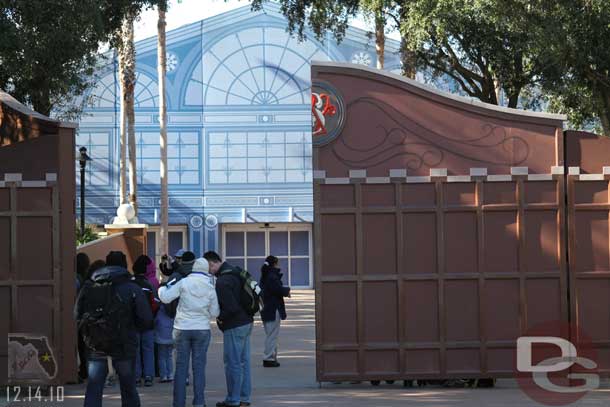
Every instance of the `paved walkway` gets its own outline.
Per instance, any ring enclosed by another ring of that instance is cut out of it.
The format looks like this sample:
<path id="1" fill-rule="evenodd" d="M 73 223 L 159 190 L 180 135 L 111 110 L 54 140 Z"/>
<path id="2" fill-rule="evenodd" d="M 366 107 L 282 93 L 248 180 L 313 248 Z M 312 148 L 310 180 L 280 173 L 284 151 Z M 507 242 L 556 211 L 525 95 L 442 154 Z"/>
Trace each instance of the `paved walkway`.
<path id="1" fill-rule="evenodd" d="M 370 406 L 379 407 L 404 406 L 459 407 L 492 406 L 496 407 L 511 406 L 534 406 L 538 405 L 530 400 L 510 381 L 500 382 L 495 389 L 404 388 L 399 383 L 374 387 L 367 383 L 356 385 L 340 385 L 326 384 L 320 389 L 315 380 L 315 355 L 314 300 L 313 291 L 296 291 L 288 303 L 289 319 L 282 324 L 280 356 L 281 367 L 277 369 L 263 369 L 262 364 L 262 352 L 264 340 L 264 333 L 261 321 L 256 322 L 252 342 L 253 407 L 332 406 Z M 213 329 L 213 341 L 208 354 L 206 401 L 208 406 L 212 407 L 225 396 L 225 385 L 222 358 L 222 336 L 218 330 Z M 170 384 L 156 384 L 150 388 L 139 388 L 143 407 L 172 406 L 172 389 Z M 591 393 L 575 405 L 579 406 L 604 407 L 610 406 L 610 390 L 605 385 L 605 389 Z M 84 398 L 84 385 L 66 386 L 66 401 L 60 406 L 65 407 L 81 406 Z M 119 387 L 106 390 L 104 407 L 120 407 Z"/>

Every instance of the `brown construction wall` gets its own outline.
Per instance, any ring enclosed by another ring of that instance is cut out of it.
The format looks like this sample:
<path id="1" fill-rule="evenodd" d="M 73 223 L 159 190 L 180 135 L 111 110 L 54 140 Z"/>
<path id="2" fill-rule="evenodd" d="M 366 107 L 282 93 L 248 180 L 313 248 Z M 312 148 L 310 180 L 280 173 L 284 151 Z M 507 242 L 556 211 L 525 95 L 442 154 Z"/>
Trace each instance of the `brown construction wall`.
<path id="1" fill-rule="evenodd" d="M 104 260 L 105 262 L 106 257 L 110 251 L 120 251 L 126 254 L 128 265 L 131 265 L 135 259 L 130 255 L 126 241 L 123 233 L 120 233 L 102 238 L 78 247 L 77 249 L 77 253 L 86 253 L 92 263 L 97 260 Z"/>
<path id="2" fill-rule="evenodd" d="M 586 132 L 572 131 L 565 131 L 566 155 L 566 167 L 579 167 L 580 173 L 587 174 L 597 174 L 602 173 L 602 167 L 610 165 L 610 138 Z"/>
<path id="3" fill-rule="evenodd" d="M 110 251 L 122 251 L 126 256 L 129 270 L 139 256 L 147 253 L 146 227 L 122 227 L 115 225 L 107 227 L 108 236 L 78 247 L 76 253 L 83 253 L 87 254 L 91 261 L 100 260 L 104 260 Z"/>
<path id="4" fill-rule="evenodd" d="M 0 367 L 0 385 L 8 382 L 8 333 L 37 337 L 46 337 L 57 366 L 56 374 L 49 379 L 41 378 L 32 381 L 42 384 L 61 384 L 76 380 L 76 331 L 72 315 L 75 293 L 75 239 L 74 232 L 75 212 L 74 205 L 75 187 L 74 126 L 61 124 L 30 111 L 0 91 L 0 230 L 0 308 Z M 16 381 L 18 385 L 27 381 Z"/>
<path id="5" fill-rule="evenodd" d="M 318 122 L 326 129 L 313 137 L 316 274 L 317 379 L 321 381 L 499 377 L 514 377 L 516 339 L 541 322 L 569 321 L 562 117 L 519 113 L 437 94 L 409 81 L 354 66 L 326 64 L 312 65 L 313 95 L 327 93 L 337 109 Z M 314 118 L 323 115 L 312 108 Z"/>

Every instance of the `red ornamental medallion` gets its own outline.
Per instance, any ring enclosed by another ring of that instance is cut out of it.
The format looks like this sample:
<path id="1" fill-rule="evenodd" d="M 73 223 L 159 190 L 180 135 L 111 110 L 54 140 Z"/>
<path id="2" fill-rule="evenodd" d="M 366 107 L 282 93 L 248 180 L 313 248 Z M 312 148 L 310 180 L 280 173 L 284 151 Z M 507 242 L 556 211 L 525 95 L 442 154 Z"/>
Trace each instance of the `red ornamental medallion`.
<path id="1" fill-rule="evenodd" d="M 334 116 L 337 112 L 337 108 L 332 104 L 330 95 L 324 93 L 312 93 L 312 136 L 322 136 L 327 134 L 326 122 L 327 116 Z"/>

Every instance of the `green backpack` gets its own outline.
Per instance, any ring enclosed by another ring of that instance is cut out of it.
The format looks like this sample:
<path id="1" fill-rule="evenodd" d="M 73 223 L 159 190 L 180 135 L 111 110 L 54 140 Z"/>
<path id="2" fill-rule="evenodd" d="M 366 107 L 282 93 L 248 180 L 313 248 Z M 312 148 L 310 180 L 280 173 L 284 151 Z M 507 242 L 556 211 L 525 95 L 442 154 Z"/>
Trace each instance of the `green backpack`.
<path id="1" fill-rule="evenodd" d="M 249 316 L 255 316 L 262 308 L 262 302 L 261 293 L 262 291 L 256 280 L 252 278 L 251 274 L 247 271 L 238 266 L 233 266 L 232 270 L 222 273 L 232 274 L 238 276 L 242 284 L 242 288 L 240 294 L 240 304 Z"/>

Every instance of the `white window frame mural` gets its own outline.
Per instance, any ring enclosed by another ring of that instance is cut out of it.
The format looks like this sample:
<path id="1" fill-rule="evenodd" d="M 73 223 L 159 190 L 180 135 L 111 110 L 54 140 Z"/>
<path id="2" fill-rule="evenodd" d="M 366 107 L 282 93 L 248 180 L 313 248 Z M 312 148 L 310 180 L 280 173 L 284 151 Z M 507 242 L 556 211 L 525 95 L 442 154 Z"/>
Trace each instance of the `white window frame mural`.
<path id="1" fill-rule="evenodd" d="M 273 223 L 269 224 L 269 228 L 265 228 L 263 224 L 222 224 L 221 257 L 229 263 L 233 260 L 239 259 L 243 259 L 246 267 L 248 259 L 257 259 L 264 260 L 267 255 L 275 255 L 281 258 L 280 266 L 283 272 L 285 280 L 290 287 L 300 289 L 308 289 L 313 288 L 313 252 L 312 225 L 308 223 L 295 223 L 291 224 L 285 223 Z M 306 258 L 309 260 L 309 285 L 305 286 L 292 286 L 291 259 L 303 259 Z M 247 232 L 265 232 L 265 256 L 248 256 L 248 251 Z M 278 256 L 274 253 L 270 253 L 270 232 L 288 232 L 288 256 Z M 227 246 L 226 241 L 226 237 L 227 233 L 244 233 L 244 256 L 226 256 L 226 250 Z M 291 232 L 307 232 L 309 239 L 309 246 L 308 255 L 292 255 L 291 250 Z"/>

